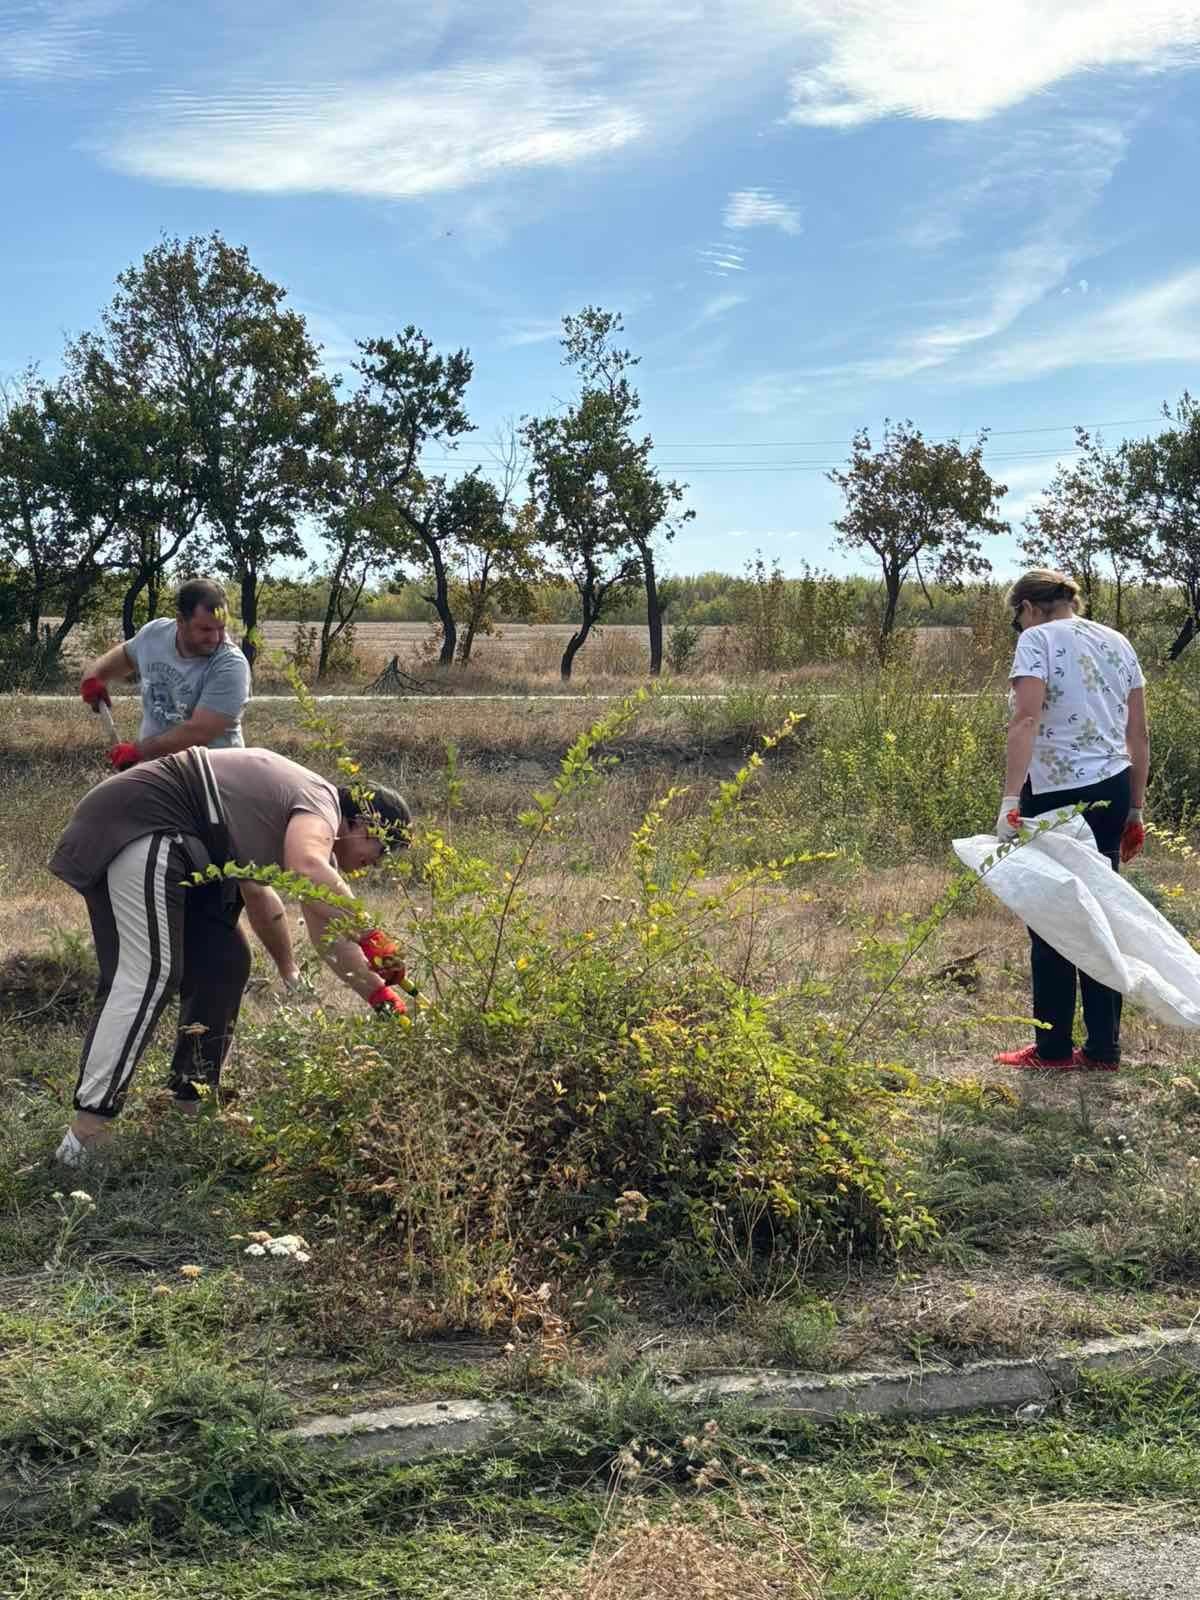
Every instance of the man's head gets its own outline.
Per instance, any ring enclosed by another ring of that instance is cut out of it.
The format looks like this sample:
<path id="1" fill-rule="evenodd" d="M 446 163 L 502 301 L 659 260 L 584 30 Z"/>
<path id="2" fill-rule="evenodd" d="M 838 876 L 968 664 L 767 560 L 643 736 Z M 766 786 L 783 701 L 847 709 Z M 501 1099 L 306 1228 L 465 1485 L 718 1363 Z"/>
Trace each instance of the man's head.
<path id="1" fill-rule="evenodd" d="M 387 787 L 364 784 L 352 789 L 341 786 L 338 790 L 343 822 L 334 844 L 334 855 L 339 867 L 347 872 L 375 865 L 387 852 L 409 846 L 412 815 L 406 801 L 395 791 Z"/>
<path id="2" fill-rule="evenodd" d="M 227 596 L 221 585 L 209 579 L 195 578 L 184 583 L 176 593 L 176 616 L 178 641 L 181 654 L 189 656 L 212 656 L 224 641 L 228 612 Z"/>

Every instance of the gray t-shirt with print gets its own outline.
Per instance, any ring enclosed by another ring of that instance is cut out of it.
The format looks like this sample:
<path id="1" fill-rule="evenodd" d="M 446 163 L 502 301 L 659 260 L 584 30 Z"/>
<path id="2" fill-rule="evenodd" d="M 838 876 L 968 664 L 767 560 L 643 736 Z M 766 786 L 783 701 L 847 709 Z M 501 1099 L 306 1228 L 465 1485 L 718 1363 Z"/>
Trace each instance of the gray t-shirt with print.
<path id="1" fill-rule="evenodd" d="M 172 618 L 159 618 L 146 623 L 124 647 L 140 677 L 143 717 L 138 739 L 143 741 L 187 721 L 198 707 L 232 718 L 233 726 L 210 742 L 210 748 L 242 748 L 241 714 L 250 695 L 251 680 L 249 664 L 239 648 L 225 640 L 212 656 L 182 657 L 176 647 L 176 621 Z"/>

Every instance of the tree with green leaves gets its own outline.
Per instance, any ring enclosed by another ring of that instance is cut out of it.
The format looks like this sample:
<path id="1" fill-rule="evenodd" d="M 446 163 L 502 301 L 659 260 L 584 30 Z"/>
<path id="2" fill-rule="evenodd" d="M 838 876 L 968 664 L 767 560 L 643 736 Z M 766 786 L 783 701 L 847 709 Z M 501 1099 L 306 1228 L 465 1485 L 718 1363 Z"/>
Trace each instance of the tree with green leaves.
<path id="1" fill-rule="evenodd" d="M 992 569 L 983 552 L 982 539 L 1008 530 L 993 512 L 1008 489 L 991 478 L 981 461 L 986 432 L 966 449 L 956 441 L 929 442 L 910 421 L 894 424 L 885 421 L 881 443 L 876 450 L 865 427 L 855 434 L 848 468 L 829 472 L 828 477 L 845 495 L 845 511 L 834 523 L 841 548 L 856 555 L 869 550 L 878 563 L 885 593 L 878 642 L 881 658 L 887 654 L 903 585 L 913 576 L 924 585 L 926 568 L 937 583 L 959 589 L 967 578 L 980 578 Z"/>
<path id="2" fill-rule="evenodd" d="M 170 564 L 181 557 L 185 546 L 195 535 L 203 509 L 202 462 L 188 417 L 177 396 L 150 397 L 122 371 L 101 339 L 89 333 L 68 347 L 65 363 L 83 403 L 88 409 L 91 429 L 109 452 L 122 460 L 128 483 L 118 551 L 113 564 L 122 579 L 121 616 L 123 638 L 131 639 L 138 628 L 137 611 L 143 594 L 147 618 L 157 615 L 160 594 Z"/>
<path id="3" fill-rule="evenodd" d="M 614 342 L 624 330 L 622 315 L 588 305 L 578 315 L 563 317 L 564 363 L 579 371 L 585 391 L 595 388 L 606 394 L 613 413 L 613 425 L 627 436 L 627 447 L 620 477 L 613 482 L 613 508 L 640 560 L 646 599 L 651 675 L 660 675 L 663 658 L 663 618 L 668 598 L 658 583 L 655 556 L 655 540 L 671 541 L 680 525 L 695 516 L 691 510 L 675 514 L 686 488 L 672 480 L 664 481 L 650 463 L 653 442 L 649 434 L 636 442 L 631 435 L 640 418 L 640 396 L 628 377 L 641 360 Z"/>
<path id="4" fill-rule="evenodd" d="M 0 558 L 13 576 L 10 600 L 21 608 L 29 658 L 37 657 L 43 669 L 53 665 L 69 632 L 87 614 L 101 590 L 107 570 L 118 563 L 121 531 L 136 514 L 136 474 L 120 434 L 98 415 L 70 373 L 51 385 L 30 370 L 0 398 Z M 53 629 L 43 629 L 42 618 L 51 607 L 59 614 Z"/>
<path id="5" fill-rule="evenodd" d="M 146 254 L 141 264 L 119 274 L 117 293 L 103 317 L 105 343 L 114 367 L 154 408 L 186 425 L 188 473 L 196 465 L 204 518 L 217 568 L 238 585 L 246 655 L 252 662 L 257 651 L 258 598 L 264 579 L 276 561 L 305 554 L 299 524 L 312 503 L 320 443 L 328 432 L 333 393 L 301 314 L 284 308 L 285 291 L 254 267 L 245 248 L 230 245 L 217 233 L 205 238 L 167 239 Z"/>
<path id="6" fill-rule="evenodd" d="M 1111 575 L 1115 599 L 1114 626 L 1121 628 L 1124 592 L 1139 562 L 1145 535 L 1131 497 L 1123 455 L 1105 450 L 1101 439 L 1082 427 L 1075 428 L 1077 458 L 1061 466 L 1025 520 L 1021 550 L 1031 565 L 1049 566 L 1069 574 L 1079 584 L 1085 616 L 1093 616 L 1106 575 Z"/>
<path id="7" fill-rule="evenodd" d="M 336 642 L 351 629 L 369 578 L 382 565 L 395 565 L 402 549 L 401 524 L 391 490 L 382 481 L 380 453 L 383 448 L 377 416 L 361 392 L 336 407 L 324 457 L 324 474 L 319 500 L 319 522 L 331 563 L 324 577 L 326 589 L 316 674 L 318 681 L 327 674 Z"/>
<path id="8" fill-rule="evenodd" d="M 492 454 L 496 464 L 497 482 L 491 482 L 476 471 L 463 480 L 465 497 L 462 533 L 456 553 L 457 588 L 461 597 L 462 626 L 458 647 L 458 661 L 463 668 L 469 664 L 475 640 L 482 633 L 490 632 L 499 611 L 512 618 L 529 618 L 537 612 L 537 587 L 546 581 L 547 567 L 539 548 L 536 509 L 528 499 L 520 503 L 518 491 L 527 473 L 527 463 L 516 427 L 508 423 L 500 430 Z"/>
<path id="9" fill-rule="evenodd" d="M 569 681 L 576 656 L 614 598 L 638 582 L 643 573 L 641 555 L 629 532 L 622 502 L 637 471 L 637 451 L 629 439 L 622 410 L 604 389 L 588 389 L 562 414 L 526 420 L 521 436 L 530 458 L 529 487 L 536 509 L 539 539 L 568 576 L 577 593 L 580 608 L 579 625 L 566 644 L 560 666 L 561 679 Z"/>
<path id="10" fill-rule="evenodd" d="M 1169 659 L 1176 660 L 1200 628 L 1200 405 L 1186 390 L 1173 411 L 1164 404 L 1163 417 L 1172 424 L 1153 438 L 1128 442 L 1123 450 L 1131 499 L 1150 540 L 1144 563 L 1149 574 L 1179 587 L 1186 612 L 1169 652 Z"/>
<path id="11" fill-rule="evenodd" d="M 468 353 L 462 349 L 445 356 L 435 353 L 431 341 L 409 324 L 397 338 L 360 341 L 354 369 L 361 379 L 360 395 L 368 425 L 375 438 L 374 488 L 389 497 L 408 539 L 399 553 L 422 564 L 431 576 L 433 592 L 427 596 L 443 629 L 438 665 L 449 668 L 455 658 L 457 627 L 451 603 L 452 547 L 460 538 L 473 490 L 461 490 L 443 474 L 427 475 L 420 466 L 421 451 L 432 445 L 451 450 L 462 435 L 473 430 L 463 401 L 474 367 Z"/>

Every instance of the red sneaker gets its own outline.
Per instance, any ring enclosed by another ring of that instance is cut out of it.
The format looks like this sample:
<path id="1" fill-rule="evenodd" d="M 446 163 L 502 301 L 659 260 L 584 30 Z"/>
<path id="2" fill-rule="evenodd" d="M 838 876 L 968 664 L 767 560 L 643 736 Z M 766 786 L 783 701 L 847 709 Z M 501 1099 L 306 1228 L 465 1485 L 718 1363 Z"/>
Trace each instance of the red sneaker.
<path id="1" fill-rule="evenodd" d="M 1119 1063 L 1100 1060 L 1090 1057 L 1083 1049 L 1075 1049 L 1074 1054 L 1074 1069 L 1081 1071 L 1114 1072 L 1119 1071 Z"/>
<path id="2" fill-rule="evenodd" d="M 1060 1060 L 1052 1060 L 1043 1057 L 1034 1044 L 1019 1050 L 999 1053 L 993 1058 L 995 1063 L 1024 1070 L 1074 1071 L 1078 1062 L 1075 1056 Z"/>

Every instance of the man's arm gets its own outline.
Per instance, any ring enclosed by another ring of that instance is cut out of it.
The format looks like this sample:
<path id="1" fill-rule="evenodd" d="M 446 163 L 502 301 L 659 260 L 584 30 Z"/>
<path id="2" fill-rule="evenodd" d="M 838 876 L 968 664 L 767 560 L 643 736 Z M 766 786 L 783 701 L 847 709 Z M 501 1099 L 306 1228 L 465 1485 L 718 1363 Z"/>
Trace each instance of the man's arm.
<path id="1" fill-rule="evenodd" d="M 236 724 L 237 718 L 198 706 L 189 719 L 136 744 L 140 760 L 149 760 L 175 753 L 197 745 L 207 745 L 225 734 Z"/>
<path id="2" fill-rule="evenodd" d="M 278 894 L 269 886 L 244 880 L 241 888 L 248 919 L 255 934 L 273 960 L 281 976 L 290 983 L 298 974 L 285 908 Z"/>
<path id="3" fill-rule="evenodd" d="M 118 679 L 126 679 L 134 676 L 137 670 L 135 663 L 129 654 L 123 642 L 86 665 L 83 672 L 81 682 L 91 678 L 95 678 L 106 684 Z"/>
<path id="4" fill-rule="evenodd" d="M 326 937 L 329 925 L 344 914 L 344 909 L 314 901 L 303 904 L 303 915 L 309 935 L 321 958 L 339 979 L 363 998 L 369 1000 L 380 988 L 380 975 L 372 970 L 356 941 L 343 937 L 331 941 Z M 284 866 L 286 870 L 297 873 L 347 899 L 353 899 L 352 893 L 330 862 L 334 838 L 328 824 L 314 813 L 298 813 L 291 818 L 285 835 Z"/>
<path id="5" fill-rule="evenodd" d="M 1131 691 L 1127 707 L 1126 743 L 1131 762 L 1131 806 L 1139 811 L 1143 808 L 1148 780 L 1150 757 L 1150 739 L 1146 709 L 1144 688 L 1140 687 Z"/>

